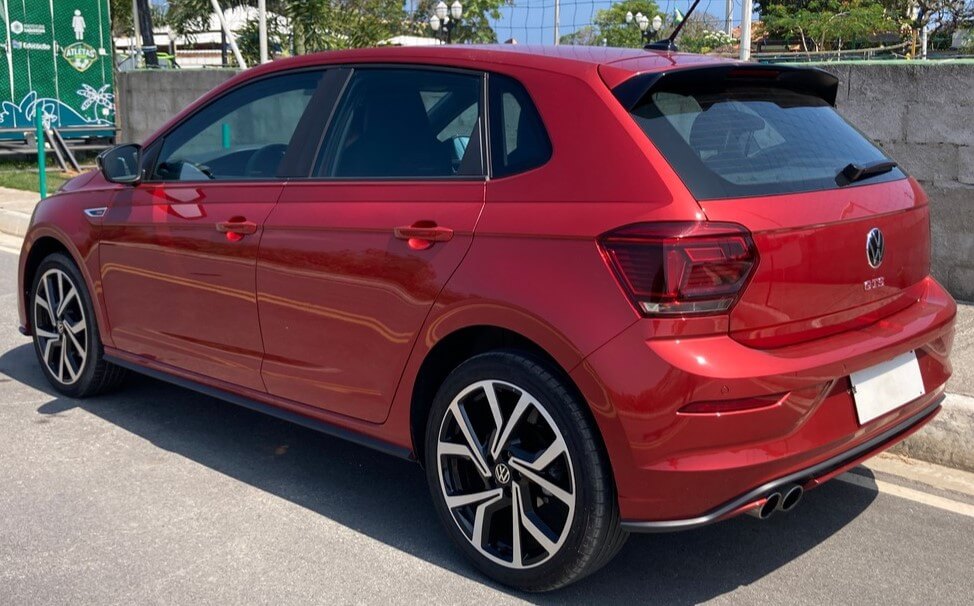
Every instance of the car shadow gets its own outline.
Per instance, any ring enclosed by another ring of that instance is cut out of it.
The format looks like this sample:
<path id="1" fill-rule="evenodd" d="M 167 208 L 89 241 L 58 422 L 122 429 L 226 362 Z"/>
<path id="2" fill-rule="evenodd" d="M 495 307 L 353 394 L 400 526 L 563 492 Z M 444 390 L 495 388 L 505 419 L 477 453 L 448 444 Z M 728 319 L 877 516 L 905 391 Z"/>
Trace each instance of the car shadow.
<path id="1" fill-rule="evenodd" d="M 809 551 L 856 518 L 876 497 L 877 492 L 834 481 L 806 495 L 796 510 L 761 521 L 745 516 L 696 530 L 673 534 L 633 535 L 621 553 L 601 571 L 561 591 L 541 595 L 512 592 L 485 579 L 452 547 L 433 512 L 422 469 L 417 465 L 215 399 L 148 378 L 134 376 L 120 392 L 81 401 L 56 395 L 42 376 L 29 343 L 0 355 L 0 373 L 50 395 L 52 399 L 38 408 L 38 423 L 69 409 L 80 408 L 162 448 L 292 502 L 393 547 L 454 572 L 538 604 L 572 601 L 609 603 L 653 600 L 665 604 L 693 604 L 708 600 L 754 582 Z"/>

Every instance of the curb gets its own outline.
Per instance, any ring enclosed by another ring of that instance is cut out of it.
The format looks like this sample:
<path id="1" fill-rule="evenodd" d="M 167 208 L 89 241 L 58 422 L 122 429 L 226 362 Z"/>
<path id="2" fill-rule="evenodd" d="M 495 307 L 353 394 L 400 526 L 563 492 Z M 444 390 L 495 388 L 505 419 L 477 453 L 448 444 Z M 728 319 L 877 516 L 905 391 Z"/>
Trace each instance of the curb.
<path id="1" fill-rule="evenodd" d="M 0 208 L 0 232 L 10 235 L 22 238 L 26 235 L 29 225 L 31 217 L 29 214 L 13 210 Z"/>
<path id="2" fill-rule="evenodd" d="M 927 426 L 906 440 L 892 447 L 889 452 L 957 469 L 974 472 L 974 397 L 959 394 L 947 393 L 942 410 Z"/>

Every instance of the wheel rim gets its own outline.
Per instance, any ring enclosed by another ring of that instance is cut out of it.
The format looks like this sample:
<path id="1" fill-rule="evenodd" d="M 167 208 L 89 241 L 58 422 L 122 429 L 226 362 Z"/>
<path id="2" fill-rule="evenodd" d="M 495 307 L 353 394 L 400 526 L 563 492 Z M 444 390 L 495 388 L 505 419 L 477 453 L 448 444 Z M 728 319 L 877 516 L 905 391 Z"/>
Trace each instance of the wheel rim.
<path id="1" fill-rule="evenodd" d="M 49 269 L 40 279 L 34 297 L 34 334 L 43 362 L 52 376 L 63 385 L 73 385 L 81 376 L 88 356 L 87 343 L 87 326 L 85 314 L 78 288 L 67 274 L 59 269 Z"/>
<path id="2" fill-rule="evenodd" d="M 545 563 L 561 549 L 570 531 L 575 511 L 576 495 L 572 463 L 563 435 L 551 416 L 534 396 L 516 385 L 498 380 L 488 380 L 475 383 L 462 390 L 451 403 L 441 423 L 437 443 L 437 462 L 442 495 L 452 518 L 470 543 L 479 553 L 493 562 L 509 568 L 526 569 Z"/>

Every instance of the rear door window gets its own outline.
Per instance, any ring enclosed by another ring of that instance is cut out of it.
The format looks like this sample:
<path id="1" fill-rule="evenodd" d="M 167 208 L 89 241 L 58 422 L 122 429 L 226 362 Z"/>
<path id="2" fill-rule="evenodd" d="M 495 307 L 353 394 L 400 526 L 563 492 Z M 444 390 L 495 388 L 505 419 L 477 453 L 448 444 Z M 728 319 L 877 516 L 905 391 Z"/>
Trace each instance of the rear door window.
<path id="1" fill-rule="evenodd" d="M 402 68 L 363 68 L 355 71 L 329 128 L 315 171 L 317 177 L 367 179 L 407 179 L 483 176 L 481 124 L 483 75 L 437 70 Z"/>
<path id="2" fill-rule="evenodd" d="M 837 188 L 842 184 L 840 174 L 850 163 L 862 166 L 888 159 L 885 154 L 848 123 L 825 101 L 815 96 L 773 87 L 733 87 L 717 91 L 662 90 L 652 93 L 632 111 L 633 118 L 663 154 L 694 195 L 701 200 L 791 193 Z M 904 174 L 897 168 L 857 182 L 867 184 L 903 178 Z"/>

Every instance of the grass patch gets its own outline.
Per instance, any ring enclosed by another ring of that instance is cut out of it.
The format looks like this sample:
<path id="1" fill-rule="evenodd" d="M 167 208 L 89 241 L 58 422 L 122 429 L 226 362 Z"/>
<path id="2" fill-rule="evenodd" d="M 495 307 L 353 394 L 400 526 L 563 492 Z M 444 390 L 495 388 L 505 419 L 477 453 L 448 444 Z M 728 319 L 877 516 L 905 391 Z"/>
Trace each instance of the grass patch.
<path id="1" fill-rule="evenodd" d="M 16 189 L 34 192 L 39 192 L 39 175 L 35 164 L 30 166 L 0 165 L 0 187 Z M 64 183 L 73 176 L 57 170 L 47 169 L 47 194 L 52 194 Z"/>

